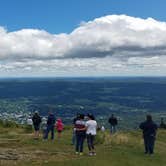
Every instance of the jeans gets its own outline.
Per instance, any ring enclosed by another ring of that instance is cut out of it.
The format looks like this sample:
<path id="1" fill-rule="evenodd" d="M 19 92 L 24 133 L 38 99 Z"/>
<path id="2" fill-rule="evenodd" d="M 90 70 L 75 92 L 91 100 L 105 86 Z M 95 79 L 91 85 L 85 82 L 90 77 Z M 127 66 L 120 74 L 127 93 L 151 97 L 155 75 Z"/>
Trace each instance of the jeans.
<path id="1" fill-rule="evenodd" d="M 83 152 L 83 146 L 85 138 L 85 134 L 81 133 L 76 133 L 76 152 Z"/>
<path id="2" fill-rule="evenodd" d="M 95 135 L 87 134 L 87 142 L 89 151 L 94 150 L 94 145 Z"/>
<path id="3" fill-rule="evenodd" d="M 116 133 L 117 130 L 115 125 L 111 125 L 110 131 L 111 133 L 112 134 Z"/>
<path id="4" fill-rule="evenodd" d="M 153 154 L 154 150 L 155 138 L 156 137 L 150 136 L 144 136 L 144 143 L 145 149 L 145 153 Z"/>
<path id="5" fill-rule="evenodd" d="M 48 139 L 48 135 L 51 130 L 51 138 L 53 141 L 54 137 L 54 125 L 48 125 L 46 131 L 44 139 Z"/>

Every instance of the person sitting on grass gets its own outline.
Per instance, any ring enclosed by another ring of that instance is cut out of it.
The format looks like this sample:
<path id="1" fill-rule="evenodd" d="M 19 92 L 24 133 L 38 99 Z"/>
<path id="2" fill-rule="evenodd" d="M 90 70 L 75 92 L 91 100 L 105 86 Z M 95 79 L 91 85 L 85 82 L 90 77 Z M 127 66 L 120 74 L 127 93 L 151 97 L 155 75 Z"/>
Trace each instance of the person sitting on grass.
<path id="1" fill-rule="evenodd" d="M 86 137 L 86 128 L 85 126 L 84 115 L 82 114 L 81 113 L 75 123 L 76 135 L 76 154 L 83 155 L 83 149 L 84 141 Z"/>
<path id="2" fill-rule="evenodd" d="M 37 139 L 39 138 L 39 133 L 41 121 L 41 117 L 40 117 L 38 112 L 36 110 L 32 118 L 34 129 L 35 130 L 34 133 L 34 138 Z"/>
<path id="3" fill-rule="evenodd" d="M 85 125 L 86 127 L 87 142 L 89 151 L 89 155 L 92 156 L 92 155 L 96 155 L 94 144 L 94 142 L 96 134 L 97 126 L 97 122 L 95 120 L 94 116 L 92 114 L 88 114 L 88 120 Z"/>
<path id="4" fill-rule="evenodd" d="M 61 133 L 63 130 L 64 126 L 61 119 L 59 118 L 57 121 L 55 126 L 58 133 L 58 139 L 62 138 L 61 137 Z"/>

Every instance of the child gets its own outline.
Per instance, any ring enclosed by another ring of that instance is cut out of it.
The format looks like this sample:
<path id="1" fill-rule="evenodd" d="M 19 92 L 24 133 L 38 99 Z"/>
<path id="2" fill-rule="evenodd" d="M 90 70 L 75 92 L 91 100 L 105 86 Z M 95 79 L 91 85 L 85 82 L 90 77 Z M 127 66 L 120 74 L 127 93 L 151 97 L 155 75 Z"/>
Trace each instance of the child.
<path id="1" fill-rule="evenodd" d="M 58 139 L 62 138 L 61 137 L 61 133 L 63 130 L 64 126 L 61 119 L 58 119 L 55 126 L 57 131 L 58 131 Z"/>
<path id="2" fill-rule="evenodd" d="M 43 135 L 43 138 L 45 138 L 45 136 L 47 128 L 47 119 L 44 117 L 42 118 L 41 127 Z"/>

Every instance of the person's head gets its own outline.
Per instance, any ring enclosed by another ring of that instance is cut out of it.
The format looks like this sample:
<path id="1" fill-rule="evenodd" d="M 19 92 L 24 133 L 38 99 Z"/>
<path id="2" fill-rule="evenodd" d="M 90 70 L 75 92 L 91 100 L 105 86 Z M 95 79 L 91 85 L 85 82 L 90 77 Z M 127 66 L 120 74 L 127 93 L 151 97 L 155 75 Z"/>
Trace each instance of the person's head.
<path id="1" fill-rule="evenodd" d="M 38 111 L 34 111 L 36 112 L 33 114 L 38 115 L 39 114 Z"/>
<path id="2" fill-rule="evenodd" d="M 112 114 L 111 117 L 114 117 L 114 114 Z"/>
<path id="3" fill-rule="evenodd" d="M 152 117 L 149 113 L 146 117 L 147 122 L 148 121 L 152 121 Z"/>
<path id="4" fill-rule="evenodd" d="M 84 114 L 80 114 L 79 117 L 80 120 L 83 120 L 84 118 Z"/>
<path id="5" fill-rule="evenodd" d="M 79 118 L 80 117 L 80 113 L 77 113 L 76 116 L 76 118 Z"/>
<path id="6" fill-rule="evenodd" d="M 57 122 L 61 123 L 63 121 L 59 118 L 58 117 Z"/>
<path id="7" fill-rule="evenodd" d="M 51 115 L 53 115 L 53 112 L 50 110 L 48 114 Z"/>
<path id="8" fill-rule="evenodd" d="M 93 120 L 95 120 L 95 118 L 93 114 L 89 114 L 87 115 L 88 119 Z"/>

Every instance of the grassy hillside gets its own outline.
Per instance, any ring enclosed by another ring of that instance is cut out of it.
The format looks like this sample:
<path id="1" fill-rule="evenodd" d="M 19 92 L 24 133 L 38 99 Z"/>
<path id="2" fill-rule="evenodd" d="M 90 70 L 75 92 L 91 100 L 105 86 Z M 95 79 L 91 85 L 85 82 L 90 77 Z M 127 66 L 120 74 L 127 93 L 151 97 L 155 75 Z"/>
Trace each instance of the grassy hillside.
<path id="1" fill-rule="evenodd" d="M 24 128 L 18 127 L 9 128 L 5 127 L 0 127 L 0 166 L 12 166 L 16 165 L 23 166 L 33 165 L 50 166 L 56 165 L 61 166 L 93 166 L 91 165 L 98 166 L 165 166 L 166 160 L 165 153 L 166 155 L 166 131 L 159 131 L 157 141 L 155 154 L 152 156 L 144 155 L 143 150 L 143 143 L 140 131 L 130 132 L 119 132 L 113 136 L 111 138 L 108 133 L 103 134 L 99 133 L 97 140 L 97 156 L 90 157 L 86 154 L 88 153 L 86 143 L 85 146 L 85 152 L 84 156 L 76 156 L 74 153 L 74 149 L 72 145 L 70 145 L 71 141 L 71 130 L 67 129 L 64 131 L 62 139 L 60 141 L 56 140 L 53 143 L 52 141 L 34 140 L 32 134 L 27 133 Z"/>

